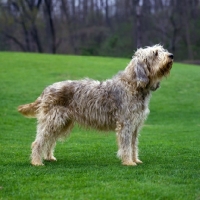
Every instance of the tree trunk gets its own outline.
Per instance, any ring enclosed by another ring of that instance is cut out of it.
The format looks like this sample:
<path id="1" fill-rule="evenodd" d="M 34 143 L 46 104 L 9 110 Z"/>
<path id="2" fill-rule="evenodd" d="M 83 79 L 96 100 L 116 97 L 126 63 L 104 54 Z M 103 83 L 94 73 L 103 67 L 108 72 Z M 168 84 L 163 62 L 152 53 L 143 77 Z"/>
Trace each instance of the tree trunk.
<path id="1" fill-rule="evenodd" d="M 56 38 L 54 25 L 53 21 L 52 10 L 52 0 L 44 0 L 45 3 L 45 7 L 47 16 L 47 20 L 49 32 L 50 40 L 50 50 L 54 55 L 56 52 Z"/>

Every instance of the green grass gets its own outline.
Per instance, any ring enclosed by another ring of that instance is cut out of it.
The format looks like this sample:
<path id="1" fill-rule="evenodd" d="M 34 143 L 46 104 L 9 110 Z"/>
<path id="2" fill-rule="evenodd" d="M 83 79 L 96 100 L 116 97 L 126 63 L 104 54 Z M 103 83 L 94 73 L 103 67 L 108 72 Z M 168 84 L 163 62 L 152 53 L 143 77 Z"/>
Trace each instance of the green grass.
<path id="1" fill-rule="evenodd" d="M 88 77 L 101 80 L 111 77 L 126 66 L 129 61 L 128 59 L 113 58 L 48 55 L 40 54 L 6 53 L 0 53 L 0 161 L 0 199 L 81 199 L 85 200 L 92 199 L 151 199 L 200 200 L 200 92 L 200 67 L 175 63 L 170 76 L 162 82 L 161 89 L 153 94 L 150 105 L 151 112 L 141 132 L 140 141 L 140 158 L 144 163 L 135 167 L 122 166 L 116 155 L 117 148 L 115 134 L 100 134 L 92 130 L 89 131 L 75 127 L 70 137 L 63 143 L 58 143 L 55 154 L 58 160 L 54 163 L 45 162 L 45 167 L 34 167 L 29 164 L 30 146 L 35 136 L 36 120 L 23 118 L 16 110 L 18 105 L 31 102 L 39 95 L 46 86 L 54 82 L 69 79 L 77 79 Z"/>

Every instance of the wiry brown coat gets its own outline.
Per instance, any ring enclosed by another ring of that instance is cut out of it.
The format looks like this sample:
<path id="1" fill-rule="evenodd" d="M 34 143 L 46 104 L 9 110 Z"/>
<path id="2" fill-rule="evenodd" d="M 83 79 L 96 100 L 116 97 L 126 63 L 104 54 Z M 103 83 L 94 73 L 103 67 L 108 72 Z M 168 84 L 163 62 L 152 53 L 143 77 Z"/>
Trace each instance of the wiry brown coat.
<path id="1" fill-rule="evenodd" d="M 30 104 L 19 106 L 18 110 L 24 115 L 30 117 L 36 117 L 38 121 L 37 132 L 36 138 L 32 145 L 32 159 L 31 163 L 34 165 L 42 165 L 42 156 L 47 160 L 56 160 L 53 154 L 53 152 L 57 139 L 65 136 L 69 134 L 75 122 L 83 126 L 105 131 L 116 130 L 119 148 L 118 155 L 121 158 L 124 165 L 134 165 L 141 162 L 138 157 L 138 133 L 149 112 L 148 106 L 150 98 L 151 92 L 158 88 L 162 77 L 168 75 L 173 63 L 173 55 L 169 53 L 160 45 L 137 50 L 132 59 L 124 71 L 120 72 L 113 78 L 102 82 L 94 80 L 86 79 L 78 81 L 66 81 L 55 83 L 46 88 L 36 101 Z"/>

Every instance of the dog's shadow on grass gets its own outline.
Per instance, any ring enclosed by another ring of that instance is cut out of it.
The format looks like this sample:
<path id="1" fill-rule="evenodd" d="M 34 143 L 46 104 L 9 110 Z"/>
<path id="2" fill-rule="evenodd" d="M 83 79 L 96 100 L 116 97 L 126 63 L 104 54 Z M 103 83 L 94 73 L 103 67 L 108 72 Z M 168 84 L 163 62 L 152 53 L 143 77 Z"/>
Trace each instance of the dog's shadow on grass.
<path id="1" fill-rule="evenodd" d="M 80 156 L 73 157 L 69 156 L 61 157 L 62 158 L 57 157 L 58 159 L 57 161 L 53 162 L 48 161 L 44 161 L 45 166 L 54 166 L 63 167 L 75 168 L 90 167 L 104 167 L 113 166 L 117 166 L 121 165 L 120 159 L 119 161 L 114 155 L 112 159 L 111 156 L 106 158 L 104 156 L 100 157 L 95 157 L 95 155 L 88 156 L 84 156 L 84 157 L 80 155 Z"/>
<path id="2" fill-rule="evenodd" d="M 75 157 L 69 156 L 62 157 L 58 158 L 57 156 L 58 160 L 53 162 L 48 161 L 44 161 L 45 166 L 48 167 L 56 167 L 60 168 L 61 167 L 68 168 L 72 168 L 76 169 L 80 168 L 96 168 L 107 167 L 124 168 L 135 168 L 133 169 L 141 168 L 139 169 L 143 168 L 145 169 L 150 168 L 156 165 L 156 166 L 165 165 L 165 163 L 161 163 L 159 162 L 159 158 L 155 158 L 153 159 L 149 158 L 145 160 L 144 158 L 143 161 L 145 161 L 141 164 L 137 164 L 137 166 L 126 166 L 122 165 L 121 161 L 115 156 L 117 155 L 104 156 L 100 156 L 98 157 L 93 154 L 92 154 L 89 156 L 84 156 L 84 157 L 80 154 L 80 155 Z M 165 161 L 171 163 L 170 162 L 169 157 L 168 161 L 167 161 L 167 157 Z"/>

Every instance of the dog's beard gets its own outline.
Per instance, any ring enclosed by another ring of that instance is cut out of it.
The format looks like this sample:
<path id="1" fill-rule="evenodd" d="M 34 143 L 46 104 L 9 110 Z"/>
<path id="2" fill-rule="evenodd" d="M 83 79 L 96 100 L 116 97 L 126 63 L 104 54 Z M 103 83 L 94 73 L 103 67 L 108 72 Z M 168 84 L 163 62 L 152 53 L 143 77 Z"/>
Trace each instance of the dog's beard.
<path id="1" fill-rule="evenodd" d="M 160 82 L 158 82 L 150 86 L 150 90 L 152 91 L 156 91 L 160 86 Z"/>
<path id="2" fill-rule="evenodd" d="M 172 67 L 173 61 L 169 61 L 171 62 L 167 62 L 166 64 L 159 68 L 158 75 L 159 77 L 163 77 L 169 75 L 170 73 L 170 71 Z"/>

